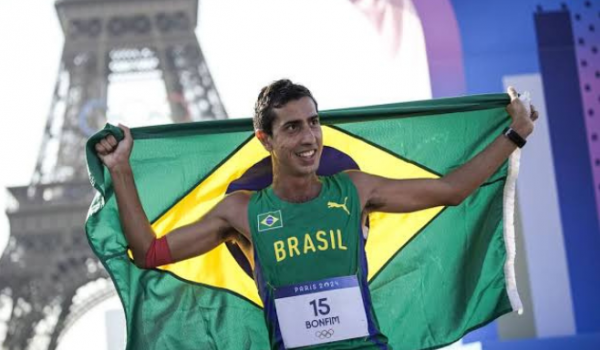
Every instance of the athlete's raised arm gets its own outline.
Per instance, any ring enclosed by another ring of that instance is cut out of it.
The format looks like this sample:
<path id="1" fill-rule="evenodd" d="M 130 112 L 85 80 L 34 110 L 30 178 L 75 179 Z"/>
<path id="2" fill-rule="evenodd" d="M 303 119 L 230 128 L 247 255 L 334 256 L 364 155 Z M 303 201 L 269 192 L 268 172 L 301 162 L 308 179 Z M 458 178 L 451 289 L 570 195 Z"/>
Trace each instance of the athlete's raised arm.
<path id="1" fill-rule="evenodd" d="M 98 142 L 95 147 L 97 154 L 110 172 L 115 193 L 122 227 L 133 254 L 135 264 L 140 267 L 155 267 L 147 265 L 148 257 L 154 256 L 156 247 L 156 236 L 142 207 L 135 184 L 132 170 L 129 159 L 133 145 L 133 139 L 130 131 L 127 127 L 119 125 L 126 135 L 120 143 L 111 135 Z M 178 261 L 206 253 L 225 241 L 238 238 L 238 232 L 248 232 L 246 215 L 232 215 L 239 210 L 246 211 L 249 194 L 239 192 L 227 197 L 217 205 L 201 219 L 194 223 L 178 228 L 166 236 L 166 247 L 170 262 Z M 165 261 L 160 256 L 157 261 Z"/>
<path id="2" fill-rule="evenodd" d="M 495 172 L 517 147 L 515 143 L 502 134 L 485 149 L 459 168 L 439 179 L 425 179 L 393 180 L 356 171 L 348 172 L 359 192 L 363 208 L 369 211 L 396 212 L 410 212 L 438 206 L 451 206 L 458 205 Z M 508 88 L 511 102 L 506 108 L 512 119 L 511 128 L 521 136 L 525 138 L 533 132 L 534 122 L 539 115 L 531 105 L 531 113 L 518 97 L 517 92 L 512 88 Z"/>

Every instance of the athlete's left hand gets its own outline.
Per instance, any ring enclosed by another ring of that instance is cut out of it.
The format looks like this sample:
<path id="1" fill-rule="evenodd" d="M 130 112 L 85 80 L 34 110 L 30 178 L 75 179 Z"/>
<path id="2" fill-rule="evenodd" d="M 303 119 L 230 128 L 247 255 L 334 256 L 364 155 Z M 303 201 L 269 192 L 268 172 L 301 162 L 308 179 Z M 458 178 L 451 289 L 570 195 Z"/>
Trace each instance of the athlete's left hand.
<path id="1" fill-rule="evenodd" d="M 515 88 L 511 86 L 507 90 L 511 100 L 510 104 L 506 108 L 507 111 L 512 118 L 511 128 L 517 132 L 521 137 L 525 138 L 533 132 L 534 128 L 534 122 L 539 116 L 538 112 L 533 105 L 528 106 L 521 100 Z"/>

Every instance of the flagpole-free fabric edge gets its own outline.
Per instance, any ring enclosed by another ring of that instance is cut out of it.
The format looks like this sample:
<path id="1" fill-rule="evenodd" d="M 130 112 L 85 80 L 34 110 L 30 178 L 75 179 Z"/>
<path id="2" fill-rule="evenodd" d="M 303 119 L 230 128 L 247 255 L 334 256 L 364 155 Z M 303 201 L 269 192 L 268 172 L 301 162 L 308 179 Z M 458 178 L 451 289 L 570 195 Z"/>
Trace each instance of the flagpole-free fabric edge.
<path id="1" fill-rule="evenodd" d="M 107 264 L 107 260 L 99 257 L 101 256 L 94 245 L 92 244 L 89 232 L 89 225 L 86 223 L 85 227 L 86 237 L 91 248 L 94 253 L 99 259 L 103 266 L 105 270 L 109 275 L 110 278 L 115 286 L 116 287 L 118 286 L 117 278 Z M 124 311 L 125 317 L 126 330 L 127 338 L 128 339 L 131 339 L 131 330 L 129 326 L 130 322 L 129 318 L 129 314 L 126 310 L 126 304 L 122 294 L 122 289 L 120 288 L 115 288 L 120 301 Z M 129 340 L 127 340 L 126 349 L 130 349 L 130 344 Z M 112 254 L 111 257 L 114 258 L 117 254 Z"/>
<path id="2" fill-rule="evenodd" d="M 520 315 L 524 311 L 517 287 L 515 267 L 516 249 L 515 226 L 514 220 L 515 208 L 516 181 L 518 176 L 520 161 L 521 150 L 517 148 L 511 155 L 509 159 L 508 176 L 504 187 L 503 200 L 504 204 L 503 209 L 503 218 L 504 224 L 503 231 L 506 253 L 506 259 L 504 267 L 507 294 L 509 298 L 513 311 L 517 311 Z"/>

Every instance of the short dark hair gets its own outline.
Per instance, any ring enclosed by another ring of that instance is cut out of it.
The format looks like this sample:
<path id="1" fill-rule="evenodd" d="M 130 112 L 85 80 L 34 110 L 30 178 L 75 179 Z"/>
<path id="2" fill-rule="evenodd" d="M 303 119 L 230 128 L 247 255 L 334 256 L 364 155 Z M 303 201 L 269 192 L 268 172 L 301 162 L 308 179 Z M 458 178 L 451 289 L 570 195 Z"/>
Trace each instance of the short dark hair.
<path id="1" fill-rule="evenodd" d="M 286 103 L 306 97 L 310 97 L 318 111 L 318 106 L 316 101 L 309 90 L 304 85 L 295 84 L 288 79 L 280 79 L 262 88 L 255 105 L 255 112 L 253 120 L 254 128 L 258 130 L 262 130 L 269 135 L 272 135 L 272 124 L 276 116 L 274 109 L 283 107 Z"/>

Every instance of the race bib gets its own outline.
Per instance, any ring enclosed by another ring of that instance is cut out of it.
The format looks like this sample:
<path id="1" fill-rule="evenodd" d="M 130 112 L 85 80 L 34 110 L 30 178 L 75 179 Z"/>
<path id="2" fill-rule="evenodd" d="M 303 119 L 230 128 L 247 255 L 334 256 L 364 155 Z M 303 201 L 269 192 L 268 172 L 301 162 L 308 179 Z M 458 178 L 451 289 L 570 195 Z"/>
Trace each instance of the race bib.
<path id="1" fill-rule="evenodd" d="M 356 276 L 345 276 L 277 288 L 274 293 L 275 299 L 275 307 L 284 344 L 286 348 L 294 348 L 368 336 L 368 326 L 364 303 Z"/>

